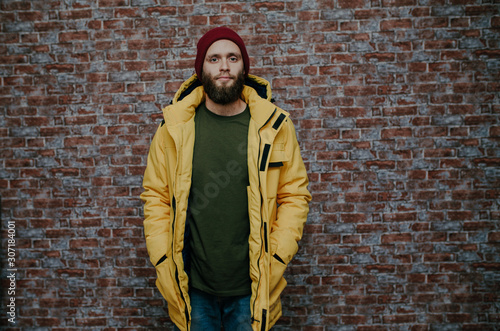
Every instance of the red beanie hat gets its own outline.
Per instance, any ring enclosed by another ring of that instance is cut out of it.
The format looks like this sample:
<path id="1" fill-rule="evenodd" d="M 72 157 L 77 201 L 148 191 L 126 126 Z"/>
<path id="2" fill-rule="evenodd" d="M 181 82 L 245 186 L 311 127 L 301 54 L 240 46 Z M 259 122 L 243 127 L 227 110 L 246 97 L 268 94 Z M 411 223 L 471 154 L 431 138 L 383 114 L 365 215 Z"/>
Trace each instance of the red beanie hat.
<path id="1" fill-rule="evenodd" d="M 231 41 L 235 43 L 239 48 L 241 52 L 244 65 L 245 76 L 248 76 L 249 70 L 249 59 L 247 51 L 243 41 L 239 35 L 234 31 L 226 27 L 219 27 L 208 31 L 205 35 L 201 37 L 197 45 L 197 54 L 195 64 L 195 70 L 199 80 L 201 78 L 202 68 L 208 48 L 215 42 L 222 39 L 226 39 Z"/>

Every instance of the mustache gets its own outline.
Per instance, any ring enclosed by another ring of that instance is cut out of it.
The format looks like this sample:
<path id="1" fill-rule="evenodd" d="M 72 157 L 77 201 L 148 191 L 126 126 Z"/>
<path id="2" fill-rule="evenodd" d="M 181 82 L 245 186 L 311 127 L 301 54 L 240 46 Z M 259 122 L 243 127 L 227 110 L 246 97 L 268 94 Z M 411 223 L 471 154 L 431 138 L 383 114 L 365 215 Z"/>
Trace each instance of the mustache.
<path id="1" fill-rule="evenodd" d="M 220 77 L 235 79 L 238 77 L 236 75 L 224 74 L 219 74 L 219 75 L 212 77 L 215 79 L 222 78 Z"/>

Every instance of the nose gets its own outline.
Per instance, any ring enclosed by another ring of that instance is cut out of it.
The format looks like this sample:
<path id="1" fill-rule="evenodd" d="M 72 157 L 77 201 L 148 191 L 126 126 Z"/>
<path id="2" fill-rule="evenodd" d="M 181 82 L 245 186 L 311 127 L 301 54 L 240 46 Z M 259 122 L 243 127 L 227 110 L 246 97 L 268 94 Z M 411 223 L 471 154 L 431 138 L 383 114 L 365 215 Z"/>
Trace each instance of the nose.
<path id="1" fill-rule="evenodd" d="M 223 59 L 221 60 L 220 71 L 228 71 L 229 69 L 228 61 L 227 59 Z"/>

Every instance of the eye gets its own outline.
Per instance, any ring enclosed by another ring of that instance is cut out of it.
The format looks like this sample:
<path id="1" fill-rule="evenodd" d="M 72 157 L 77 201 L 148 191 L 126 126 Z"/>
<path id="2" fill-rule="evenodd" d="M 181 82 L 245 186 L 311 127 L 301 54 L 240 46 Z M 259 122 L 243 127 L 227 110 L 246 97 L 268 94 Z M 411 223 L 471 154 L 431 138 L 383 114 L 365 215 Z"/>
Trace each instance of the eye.
<path id="1" fill-rule="evenodd" d="M 230 57 L 230 61 L 235 62 L 239 61 L 237 60 L 239 59 L 235 56 L 231 56 L 233 57 Z"/>

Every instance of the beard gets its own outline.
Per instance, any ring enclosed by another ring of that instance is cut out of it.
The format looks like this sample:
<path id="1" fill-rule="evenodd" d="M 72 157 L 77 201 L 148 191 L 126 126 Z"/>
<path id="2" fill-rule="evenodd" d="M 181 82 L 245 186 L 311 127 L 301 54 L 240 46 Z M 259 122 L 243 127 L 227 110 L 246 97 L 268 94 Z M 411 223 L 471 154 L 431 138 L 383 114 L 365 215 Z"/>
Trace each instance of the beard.
<path id="1" fill-rule="evenodd" d="M 244 71 L 240 71 L 237 76 L 233 76 L 234 80 L 233 84 L 226 86 L 224 85 L 220 87 L 216 85 L 216 79 L 212 75 L 202 72 L 201 77 L 201 81 L 205 91 L 208 97 L 214 102 L 218 104 L 225 105 L 229 104 L 238 100 L 240 97 L 244 87 Z"/>

